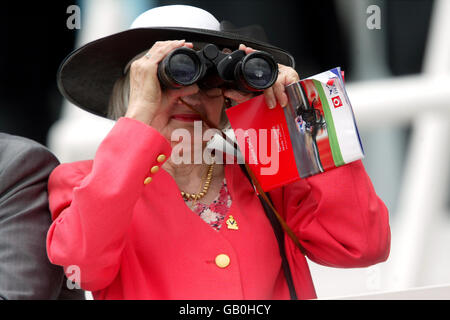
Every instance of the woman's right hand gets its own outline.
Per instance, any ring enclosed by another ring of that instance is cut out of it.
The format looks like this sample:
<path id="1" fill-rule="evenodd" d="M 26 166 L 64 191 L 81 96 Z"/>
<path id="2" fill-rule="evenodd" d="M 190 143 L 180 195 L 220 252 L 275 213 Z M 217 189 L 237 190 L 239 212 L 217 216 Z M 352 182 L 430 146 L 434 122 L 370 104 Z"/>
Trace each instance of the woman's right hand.
<path id="1" fill-rule="evenodd" d="M 157 41 L 151 48 L 146 55 L 134 61 L 130 67 L 130 92 L 128 108 L 125 117 L 136 119 L 146 124 L 151 125 L 156 115 L 164 114 L 162 110 L 178 100 L 179 97 L 195 94 L 198 90 L 198 85 L 186 86 L 176 90 L 166 90 L 162 91 L 158 78 L 157 73 L 159 63 L 172 51 L 177 48 L 185 46 L 189 48 L 193 48 L 192 43 L 186 43 L 184 39 L 176 41 Z M 157 122 L 158 126 L 164 126 L 164 119 L 159 118 Z"/>

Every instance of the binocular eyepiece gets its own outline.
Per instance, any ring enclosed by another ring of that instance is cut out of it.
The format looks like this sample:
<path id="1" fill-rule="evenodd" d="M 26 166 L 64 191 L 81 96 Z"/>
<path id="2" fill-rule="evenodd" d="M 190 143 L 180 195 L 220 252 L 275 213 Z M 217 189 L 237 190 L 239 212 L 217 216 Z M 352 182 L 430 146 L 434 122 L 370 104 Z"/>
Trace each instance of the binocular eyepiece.
<path id="1" fill-rule="evenodd" d="M 247 92 L 253 92 L 262 91 L 268 88 L 274 84 L 278 75 L 278 66 L 271 55 L 268 53 L 260 51 L 254 52 L 247 55 L 241 50 L 237 50 L 231 53 L 225 53 L 221 51 L 213 44 L 207 44 L 204 48 L 198 51 L 184 47 L 178 48 L 169 53 L 161 62 L 158 66 L 158 77 L 162 86 L 168 88 L 178 88 L 196 83 L 202 88 L 209 89 L 224 86 Z"/>

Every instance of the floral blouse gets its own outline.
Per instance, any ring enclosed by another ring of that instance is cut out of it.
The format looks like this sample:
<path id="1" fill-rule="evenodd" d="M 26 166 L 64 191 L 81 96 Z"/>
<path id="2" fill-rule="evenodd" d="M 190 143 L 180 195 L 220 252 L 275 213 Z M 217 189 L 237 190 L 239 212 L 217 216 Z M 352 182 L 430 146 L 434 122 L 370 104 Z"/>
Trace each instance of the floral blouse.
<path id="1" fill-rule="evenodd" d="M 207 205 L 200 202 L 197 202 L 191 206 L 192 211 L 198 215 L 208 224 L 213 228 L 218 231 L 219 231 L 231 205 L 232 201 L 227 186 L 226 179 L 224 179 L 222 186 L 217 197 L 211 204 Z"/>

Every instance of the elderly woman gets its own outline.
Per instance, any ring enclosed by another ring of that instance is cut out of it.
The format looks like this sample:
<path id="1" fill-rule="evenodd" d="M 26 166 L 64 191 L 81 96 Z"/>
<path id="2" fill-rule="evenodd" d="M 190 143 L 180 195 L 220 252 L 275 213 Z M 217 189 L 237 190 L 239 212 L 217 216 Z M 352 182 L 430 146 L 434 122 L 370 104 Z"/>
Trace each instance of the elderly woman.
<path id="1" fill-rule="evenodd" d="M 177 89 L 161 86 L 157 70 L 162 60 L 175 49 L 201 43 L 213 43 L 223 50 L 243 50 L 247 54 L 259 50 L 271 53 L 280 65 L 276 84 L 263 92 L 270 107 L 288 104 L 284 86 L 298 80 L 291 57 L 287 52 L 253 38 L 225 31 L 216 19 L 201 9 L 185 6 L 170 6 L 152 9 L 137 18 L 131 29 L 93 42 L 72 53 L 59 70 L 59 86 L 65 96 L 80 107 L 97 114 L 119 119 L 99 147 L 93 160 L 60 165 L 52 173 L 49 183 L 50 207 L 54 221 L 48 233 L 47 248 L 49 259 L 58 266 L 78 266 L 80 287 L 92 291 L 95 299 L 287 299 L 292 298 L 274 231 L 254 190 L 239 165 L 214 163 L 178 164 L 171 159 L 172 150 L 180 141 L 171 141 L 172 132 L 180 128 L 193 134 L 195 120 L 206 119 L 209 124 L 219 127 L 223 125 L 225 98 L 238 103 L 253 97 L 247 93 L 228 88 L 201 89 L 195 84 Z M 271 191 L 270 195 L 274 205 L 298 239 L 303 251 L 286 235 L 284 249 L 297 297 L 303 299 L 316 298 L 315 292 L 305 256 L 318 263 L 335 267 L 363 267 L 385 260 L 389 253 L 390 235 L 387 209 L 376 194 L 362 164 L 358 161 L 316 176 L 298 181 Z"/>

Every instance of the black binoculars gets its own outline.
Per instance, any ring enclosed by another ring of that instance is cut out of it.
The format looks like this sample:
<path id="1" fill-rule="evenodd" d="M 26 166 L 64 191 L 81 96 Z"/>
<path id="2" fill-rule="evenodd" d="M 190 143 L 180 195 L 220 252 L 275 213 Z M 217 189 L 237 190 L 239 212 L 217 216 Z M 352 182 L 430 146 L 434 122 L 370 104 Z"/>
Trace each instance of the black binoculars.
<path id="1" fill-rule="evenodd" d="M 225 53 L 221 51 L 213 44 L 208 44 L 198 51 L 184 47 L 175 49 L 166 56 L 158 66 L 158 77 L 162 86 L 168 88 L 178 88 L 196 83 L 202 88 L 207 89 L 221 87 L 227 87 L 236 89 L 247 92 L 253 92 L 262 91 L 272 86 L 276 81 L 278 74 L 278 66 L 270 54 L 262 51 L 253 52 L 247 55 L 241 49 L 230 53 Z"/>

